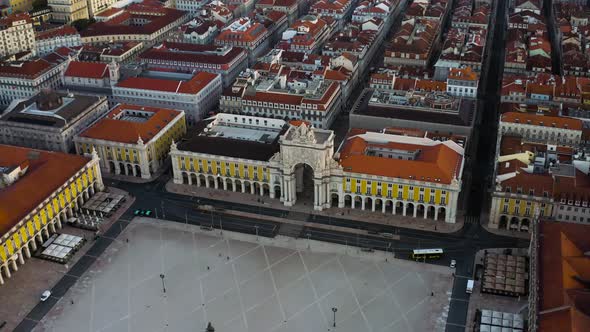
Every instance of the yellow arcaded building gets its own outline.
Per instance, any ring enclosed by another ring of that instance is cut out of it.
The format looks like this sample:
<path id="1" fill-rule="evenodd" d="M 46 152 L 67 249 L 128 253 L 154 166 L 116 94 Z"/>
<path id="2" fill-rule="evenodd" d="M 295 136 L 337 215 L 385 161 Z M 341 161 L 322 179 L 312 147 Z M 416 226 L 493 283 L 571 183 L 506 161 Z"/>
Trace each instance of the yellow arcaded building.
<path id="1" fill-rule="evenodd" d="M 450 138 L 443 141 L 430 139 L 426 133 L 379 133 L 356 129 L 351 130 L 335 154 L 334 149 L 334 134 L 331 130 L 316 129 L 303 122 L 221 113 L 200 123 L 181 142 L 172 144 L 171 155 L 175 183 L 258 195 L 280 200 L 287 207 L 302 201 L 318 210 L 334 207 L 368 210 L 386 214 L 443 221 L 449 223 L 456 223 L 457 201 L 461 186 L 461 180 L 464 161 L 463 148 Z"/>
<path id="2" fill-rule="evenodd" d="M 0 145 L 0 285 L 25 262 L 25 258 L 30 258 L 32 253 L 59 228 L 96 192 L 104 188 L 99 166 L 98 156 L 94 153 L 89 157 L 4 145 Z"/>
<path id="3" fill-rule="evenodd" d="M 104 172 L 119 175 L 139 177 L 148 179 L 155 175 L 165 164 L 172 141 L 181 138 L 186 132 L 186 124 L 184 111 L 135 105 L 119 104 L 103 118 L 81 133 L 74 140 L 77 153 L 82 155 L 89 154 L 95 149 L 100 159 L 100 166 Z"/>

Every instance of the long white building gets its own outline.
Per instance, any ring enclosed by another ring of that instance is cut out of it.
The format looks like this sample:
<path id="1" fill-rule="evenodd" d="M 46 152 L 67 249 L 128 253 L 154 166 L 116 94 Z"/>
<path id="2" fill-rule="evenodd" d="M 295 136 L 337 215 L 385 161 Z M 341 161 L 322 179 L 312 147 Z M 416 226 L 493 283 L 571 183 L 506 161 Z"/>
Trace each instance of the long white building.
<path id="1" fill-rule="evenodd" d="M 140 77 L 134 77 L 123 80 L 113 87 L 112 101 L 116 103 L 140 105 L 162 108 L 171 108 L 185 111 L 188 125 L 192 125 L 203 118 L 210 111 L 216 106 L 220 97 L 222 89 L 222 83 L 220 75 L 203 72 L 198 72 L 189 80 Z"/>

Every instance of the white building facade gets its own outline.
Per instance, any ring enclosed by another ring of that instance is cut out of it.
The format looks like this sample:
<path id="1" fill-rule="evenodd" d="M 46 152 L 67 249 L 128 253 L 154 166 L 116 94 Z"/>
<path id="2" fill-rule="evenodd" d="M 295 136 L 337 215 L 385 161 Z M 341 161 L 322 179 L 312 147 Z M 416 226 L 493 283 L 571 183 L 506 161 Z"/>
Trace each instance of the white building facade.
<path id="1" fill-rule="evenodd" d="M 32 22 L 28 14 L 14 14 L 16 15 L 11 15 L 0 20 L 0 56 L 6 56 L 25 51 L 30 51 L 35 52 L 35 36 Z"/>

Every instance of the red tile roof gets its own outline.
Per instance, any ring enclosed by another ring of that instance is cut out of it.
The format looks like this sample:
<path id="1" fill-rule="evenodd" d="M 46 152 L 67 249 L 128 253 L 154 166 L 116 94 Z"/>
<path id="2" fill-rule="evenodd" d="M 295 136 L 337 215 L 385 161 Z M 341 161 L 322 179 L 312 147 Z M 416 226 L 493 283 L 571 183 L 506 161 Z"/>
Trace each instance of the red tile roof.
<path id="1" fill-rule="evenodd" d="M 342 149 L 339 162 L 345 171 L 398 178 L 450 184 L 455 177 L 459 177 L 460 168 L 463 160 L 463 156 L 444 144 L 428 145 L 400 143 L 393 141 L 385 143 L 370 143 L 358 135 L 347 138 Z M 415 160 L 404 160 L 367 155 L 366 151 L 369 147 L 414 151 L 421 150 Z"/>
<path id="2" fill-rule="evenodd" d="M 80 134 L 81 137 L 131 144 L 137 144 L 139 136 L 146 144 L 161 131 L 168 124 L 183 113 L 177 110 L 150 107 L 125 104 L 120 104 L 113 109 L 103 118 Z M 139 110 L 154 113 L 146 122 L 139 122 L 120 120 L 119 116 L 127 110 Z"/>
<path id="3" fill-rule="evenodd" d="M 502 122 L 507 122 L 524 124 L 528 124 L 538 126 L 544 126 L 548 127 L 553 126 L 560 128 L 568 129 L 573 130 L 582 130 L 583 124 L 581 120 L 572 118 L 562 117 L 545 116 L 541 115 L 531 114 L 516 112 L 510 112 L 502 114 L 501 119 Z"/>
<path id="4" fill-rule="evenodd" d="M 89 158 L 76 155 L 5 145 L 0 145 L 0 166 L 8 167 L 21 165 L 28 162 L 29 166 L 25 174 L 12 185 L 0 189 L 0 236 L 2 236 L 18 223 L 23 218 L 47 198 L 90 161 Z"/>
<path id="5" fill-rule="evenodd" d="M 135 77 L 129 78 L 118 83 L 116 87 L 126 88 L 150 90 L 183 94 L 197 94 L 215 79 L 219 75 L 206 72 L 198 72 L 191 80 L 187 81 L 170 80 L 141 77 Z"/>
<path id="6" fill-rule="evenodd" d="M 29 79 L 38 77 L 39 76 L 53 67 L 53 65 L 44 59 L 36 59 L 34 60 L 26 61 L 19 63 L 6 63 L 0 65 L 0 76 L 23 77 L 29 78 Z"/>
<path id="7" fill-rule="evenodd" d="M 539 277 L 539 309 L 538 330 L 542 332 L 568 332 L 587 331 L 590 324 L 590 295 L 583 281 L 590 280 L 590 258 L 584 254 L 590 250 L 590 226 L 583 224 L 546 222 L 542 221 L 540 227 L 537 273 Z"/>
<path id="8" fill-rule="evenodd" d="M 104 78 L 109 76 L 108 64 L 97 62 L 91 62 L 71 61 L 68 66 L 63 76 L 76 77 L 82 77 L 86 78 L 99 79 Z"/>
<path id="9" fill-rule="evenodd" d="M 78 31 L 73 27 L 68 25 L 65 25 L 58 28 L 44 31 L 36 33 L 35 38 L 37 40 L 41 40 L 54 38 L 64 36 L 79 35 Z"/>

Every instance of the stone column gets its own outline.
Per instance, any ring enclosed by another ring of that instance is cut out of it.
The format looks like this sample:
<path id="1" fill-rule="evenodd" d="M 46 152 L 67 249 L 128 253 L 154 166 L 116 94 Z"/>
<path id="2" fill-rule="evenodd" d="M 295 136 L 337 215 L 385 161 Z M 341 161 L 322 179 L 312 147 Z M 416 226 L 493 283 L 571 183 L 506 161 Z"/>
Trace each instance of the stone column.
<path id="1" fill-rule="evenodd" d="M 437 220 L 438 220 L 438 213 L 439 209 L 435 206 L 435 210 L 434 219 Z"/>
<path id="2" fill-rule="evenodd" d="M 457 198 L 457 193 L 453 192 L 450 193 L 451 198 L 446 210 L 447 212 L 447 220 L 444 221 L 450 223 L 454 223 L 456 222 Z"/>
<path id="3" fill-rule="evenodd" d="M 21 265 L 25 264 L 24 263 L 24 258 L 22 253 L 22 249 L 18 251 L 18 260 Z"/>
<path id="4" fill-rule="evenodd" d="M 372 199 L 372 212 L 375 212 L 376 204 L 376 199 Z"/>
<path id="5" fill-rule="evenodd" d="M 25 247 L 24 245 L 23 249 L 25 253 L 26 259 L 31 258 L 31 255 L 30 250 L 28 246 L 29 245 L 25 243 Z"/>
<path id="6" fill-rule="evenodd" d="M 319 187 L 317 183 L 314 183 L 314 207 L 318 206 L 319 204 Z"/>
<path id="7" fill-rule="evenodd" d="M 407 204 L 403 202 L 402 201 L 403 206 L 402 204 L 403 208 L 402 215 L 405 216 L 406 216 L 406 214 Z"/>
<path id="8" fill-rule="evenodd" d="M 223 190 L 227 190 L 227 181 L 225 180 L 223 180 Z"/>
<path id="9" fill-rule="evenodd" d="M 14 271 L 18 271 L 18 267 L 16 262 L 15 260 L 11 260 L 12 267 Z"/>
<path id="10" fill-rule="evenodd" d="M 362 198 L 361 203 L 361 209 L 364 210 L 365 210 L 365 203 L 366 205 L 365 199 L 364 197 L 360 197 Z"/>
<path id="11" fill-rule="evenodd" d="M 205 177 L 205 184 L 206 188 L 209 188 L 210 186 L 209 182 L 209 178 L 207 177 Z"/>
<path id="12" fill-rule="evenodd" d="M 4 281 L 1 271 L 0 272 L 0 285 L 3 285 L 4 283 Z"/>
<path id="13" fill-rule="evenodd" d="M 260 191 L 259 189 L 260 193 L 260 196 L 264 196 L 264 188 L 263 184 L 260 184 Z"/>
<path id="14" fill-rule="evenodd" d="M 11 272 L 9 267 L 8 262 L 4 265 L 3 264 L 5 274 L 7 277 L 8 278 L 12 277 L 11 276 Z"/>
<path id="15" fill-rule="evenodd" d="M 191 173 L 187 173 L 188 183 L 188 185 L 192 185 L 192 178 Z"/>
<path id="16" fill-rule="evenodd" d="M 427 219 L 428 207 L 425 207 L 424 214 L 424 219 Z"/>

